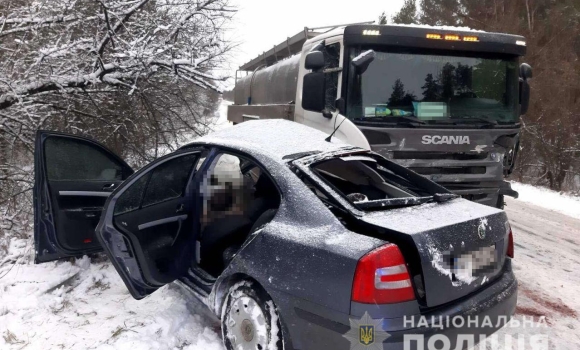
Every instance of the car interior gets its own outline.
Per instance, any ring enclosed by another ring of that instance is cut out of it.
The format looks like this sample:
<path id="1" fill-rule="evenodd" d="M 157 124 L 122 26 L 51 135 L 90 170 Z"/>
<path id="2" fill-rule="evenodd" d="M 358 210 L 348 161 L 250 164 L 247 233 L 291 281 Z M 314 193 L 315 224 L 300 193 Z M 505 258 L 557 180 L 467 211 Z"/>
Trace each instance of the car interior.
<path id="1" fill-rule="evenodd" d="M 280 204 L 280 197 L 279 192 L 270 176 L 260 167 L 250 160 L 230 154 L 223 153 L 217 156 L 209 168 L 202 182 L 201 192 L 203 203 L 200 218 L 200 231 L 197 242 L 199 254 L 196 261 L 200 267 L 212 276 L 217 277 L 228 265 L 250 235 L 258 230 L 273 219 Z"/>
<path id="2" fill-rule="evenodd" d="M 46 166 L 46 178 L 49 186 L 58 243 L 70 251 L 81 251 L 85 249 L 98 248 L 99 244 L 94 232 L 109 192 L 131 174 L 132 170 L 126 167 L 120 160 L 113 157 L 100 147 L 83 140 L 70 137 L 48 137 L 44 143 L 44 154 Z M 73 231 L 75 234 L 66 234 Z"/>
<path id="3" fill-rule="evenodd" d="M 352 203 L 392 198 L 405 198 L 417 196 L 416 194 L 394 181 L 396 176 L 387 170 L 378 165 L 376 160 L 371 157 L 348 157 L 336 158 L 317 164 L 313 167 L 317 174 L 345 195 Z"/>

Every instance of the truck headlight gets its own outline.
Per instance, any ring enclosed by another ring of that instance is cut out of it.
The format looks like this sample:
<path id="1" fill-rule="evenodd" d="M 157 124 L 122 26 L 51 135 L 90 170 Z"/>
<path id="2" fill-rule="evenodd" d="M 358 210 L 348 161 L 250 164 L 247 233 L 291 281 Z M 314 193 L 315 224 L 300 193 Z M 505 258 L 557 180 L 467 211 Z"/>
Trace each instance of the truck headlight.
<path id="1" fill-rule="evenodd" d="M 490 157 L 492 161 L 501 162 L 503 161 L 504 154 L 500 152 L 491 152 L 490 155 Z"/>

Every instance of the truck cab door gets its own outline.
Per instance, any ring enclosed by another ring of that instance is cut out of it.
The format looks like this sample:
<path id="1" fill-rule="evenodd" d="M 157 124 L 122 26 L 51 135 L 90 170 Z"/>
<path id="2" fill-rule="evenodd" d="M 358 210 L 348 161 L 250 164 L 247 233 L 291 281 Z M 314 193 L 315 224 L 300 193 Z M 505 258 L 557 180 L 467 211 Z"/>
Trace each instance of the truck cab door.
<path id="1" fill-rule="evenodd" d="M 326 39 L 324 48 L 325 66 L 323 70 L 325 77 L 325 107 L 327 112 L 333 112 L 330 118 L 324 116 L 321 112 L 302 109 L 302 81 L 299 82 L 296 109 L 295 121 L 299 122 L 324 132 L 330 135 L 340 124 L 340 128 L 334 133 L 334 137 L 349 144 L 363 148 L 370 149 L 370 146 L 365 136 L 357 126 L 349 120 L 345 120 L 345 116 L 340 115 L 336 110 L 335 105 L 335 101 L 342 96 L 342 88 L 346 81 L 346 76 L 344 73 L 345 58 L 344 47 L 341 37 Z M 301 81 L 306 73 L 303 59 L 301 62 L 300 73 Z M 307 53 L 303 51 L 303 57 Z"/>
<path id="2" fill-rule="evenodd" d="M 102 145 L 92 140 L 83 137 L 47 131 L 37 131 L 35 145 L 35 182 L 33 190 L 35 222 L 34 228 L 35 250 L 35 263 L 41 263 L 68 257 L 79 256 L 103 250 L 95 236 L 95 229 L 99 221 L 104 204 L 111 192 L 133 173 L 131 167 L 119 157 Z"/>

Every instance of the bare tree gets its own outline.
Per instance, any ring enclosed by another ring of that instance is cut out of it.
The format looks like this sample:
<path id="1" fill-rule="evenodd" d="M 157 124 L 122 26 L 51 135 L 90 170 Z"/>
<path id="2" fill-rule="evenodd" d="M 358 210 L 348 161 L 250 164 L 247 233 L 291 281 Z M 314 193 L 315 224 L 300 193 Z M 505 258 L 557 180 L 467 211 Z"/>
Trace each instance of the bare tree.
<path id="1" fill-rule="evenodd" d="M 223 39 L 226 27 L 236 10 L 225 0 L 14 0 L 0 3 L 0 182 L 0 205 L 6 218 L 6 202 L 19 203 L 23 193 L 28 200 L 32 183 L 31 163 L 36 129 L 58 130 L 93 136 L 130 159 L 137 166 L 158 156 L 160 152 L 170 150 L 181 135 L 195 136 L 207 133 L 220 91 L 220 82 L 227 78 L 213 73 L 223 64 L 233 46 Z"/>

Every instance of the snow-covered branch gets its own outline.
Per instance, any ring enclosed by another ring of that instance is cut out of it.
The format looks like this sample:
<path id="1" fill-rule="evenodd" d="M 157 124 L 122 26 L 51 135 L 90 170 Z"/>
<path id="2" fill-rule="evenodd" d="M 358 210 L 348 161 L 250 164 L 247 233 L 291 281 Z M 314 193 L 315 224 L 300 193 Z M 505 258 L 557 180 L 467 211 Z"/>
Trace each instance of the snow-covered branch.
<path id="1" fill-rule="evenodd" d="M 219 97 L 220 83 L 224 78 L 215 73 L 220 69 L 233 45 L 224 40 L 224 29 L 235 11 L 226 0 L 18 0 L 0 1 L 0 182 L 0 203 L 5 203 L 7 198 L 17 205 L 22 202 L 17 196 L 28 196 L 32 177 L 31 164 L 36 130 L 41 128 L 88 135 L 98 139 L 125 156 L 138 167 L 174 145 L 181 135 L 200 135 L 208 132 L 211 118 Z M 13 170 L 17 168 L 26 169 L 23 174 Z"/>
<path id="2" fill-rule="evenodd" d="M 214 82 L 223 79 L 212 74 L 212 70 L 220 65 L 224 56 L 232 47 L 222 40 L 222 27 L 230 18 L 232 9 L 228 5 L 227 0 L 168 0 L 154 1 L 150 0 L 128 1 L 106 0 L 96 1 L 90 6 L 74 2 L 71 8 L 67 0 L 55 0 L 52 9 L 24 7 L 0 18 L 3 28 L 1 34 L 7 44 L 0 49 L 0 58 L 5 58 L 7 62 L 0 67 L 0 110 L 23 104 L 34 95 L 51 91 L 85 88 L 95 84 L 106 84 L 139 88 L 139 82 L 153 76 L 168 75 L 217 91 L 221 90 Z M 60 9 L 61 13 L 54 14 Z"/>

